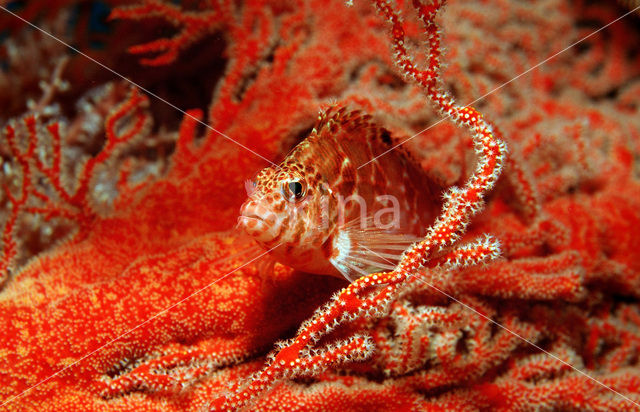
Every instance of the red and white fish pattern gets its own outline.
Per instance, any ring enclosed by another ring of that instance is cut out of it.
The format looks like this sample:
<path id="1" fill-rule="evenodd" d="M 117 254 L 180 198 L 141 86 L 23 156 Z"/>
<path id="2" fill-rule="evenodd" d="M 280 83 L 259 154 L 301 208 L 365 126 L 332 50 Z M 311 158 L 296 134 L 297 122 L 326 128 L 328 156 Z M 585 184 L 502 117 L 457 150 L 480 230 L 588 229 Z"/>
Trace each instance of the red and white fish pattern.
<path id="1" fill-rule="evenodd" d="M 369 115 L 335 106 L 321 113 L 316 126 L 307 138 L 295 147 L 278 167 L 268 167 L 259 172 L 254 181 L 247 183 L 248 200 L 242 205 L 238 225 L 267 250 L 275 248 L 269 253 L 278 261 L 302 271 L 319 274 L 342 276 L 351 281 L 360 276 L 378 271 L 392 269 L 406 248 L 423 236 L 436 217 L 441 207 L 441 188 L 429 178 L 403 146 L 387 152 L 399 142 L 387 130 L 376 124 Z"/>

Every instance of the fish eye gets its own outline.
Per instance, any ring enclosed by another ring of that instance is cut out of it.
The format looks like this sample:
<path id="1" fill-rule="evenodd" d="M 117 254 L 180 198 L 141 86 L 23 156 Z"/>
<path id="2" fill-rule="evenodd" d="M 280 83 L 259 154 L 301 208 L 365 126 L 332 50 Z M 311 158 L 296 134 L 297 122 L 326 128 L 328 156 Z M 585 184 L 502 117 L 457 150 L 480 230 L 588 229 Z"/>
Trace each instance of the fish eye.
<path id="1" fill-rule="evenodd" d="M 306 195 L 306 185 L 304 180 L 298 179 L 292 179 L 294 180 L 285 181 L 282 186 L 282 193 L 285 199 L 291 202 L 303 200 Z"/>

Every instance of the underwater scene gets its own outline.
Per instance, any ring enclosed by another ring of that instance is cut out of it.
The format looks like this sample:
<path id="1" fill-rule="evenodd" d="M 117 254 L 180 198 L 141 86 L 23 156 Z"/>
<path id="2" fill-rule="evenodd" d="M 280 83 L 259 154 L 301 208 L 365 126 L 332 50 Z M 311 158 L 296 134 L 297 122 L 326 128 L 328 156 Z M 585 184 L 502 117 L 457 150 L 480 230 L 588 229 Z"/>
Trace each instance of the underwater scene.
<path id="1" fill-rule="evenodd" d="M 640 1 L 582 0 L 280 0 L 0 0 L 0 411 L 640 411 Z"/>

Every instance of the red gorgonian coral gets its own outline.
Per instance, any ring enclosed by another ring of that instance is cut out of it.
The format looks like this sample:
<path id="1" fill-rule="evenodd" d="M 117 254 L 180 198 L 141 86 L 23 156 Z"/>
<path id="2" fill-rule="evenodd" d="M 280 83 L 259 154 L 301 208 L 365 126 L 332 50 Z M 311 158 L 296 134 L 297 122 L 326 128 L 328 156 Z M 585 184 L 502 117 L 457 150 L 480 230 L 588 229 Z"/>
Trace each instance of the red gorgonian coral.
<path id="1" fill-rule="evenodd" d="M 0 310 L 2 320 L 0 393 L 3 407 L 14 410 L 275 410 L 629 410 L 640 401 L 638 350 L 640 343 L 640 240 L 632 232 L 640 223 L 640 190 L 637 166 L 640 136 L 640 41 L 632 19 L 618 21 L 515 81 L 508 81 L 626 12 L 606 2 L 452 2 L 441 12 L 442 1 L 343 5 L 323 2 L 147 2 L 58 2 L 51 13 L 13 5 L 12 9 L 74 44 L 101 43 L 85 51 L 154 94 L 150 96 L 100 72 L 83 56 L 71 55 L 52 39 L 12 22 L 3 46 L 0 97 L 8 109 L 2 116 L 2 244 Z M 252 246 L 232 228 L 244 195 L 243 182 L 271 159 L 276 161 L 310 130 L 321 104 L 334 100 L 366 111 L 399 136 L 411 136 L 437 121 L 437 125 L 406 142 L 428 174 L 447 188 L 442 214 L 422 242 L 409 249 L 395 271 L 367 276 L 349 285 L 341 280 L 296 272 L 278 263 L 268 277 L 244 250 Z M 106 4 L 112 5 L 106 35 L 90 24 Z M 188 110 L 182 120 L 157 100 L 157 96 Z M 502 136 L 468 103 L 502 86 L 473 105 L 500 126 Z M 128 52 L 142 56 L 136 68 Z M 211 87 L 204 97 L 200 89 L 198 81 Z M 174 30 L 158 38 L 158 29 Z"/>

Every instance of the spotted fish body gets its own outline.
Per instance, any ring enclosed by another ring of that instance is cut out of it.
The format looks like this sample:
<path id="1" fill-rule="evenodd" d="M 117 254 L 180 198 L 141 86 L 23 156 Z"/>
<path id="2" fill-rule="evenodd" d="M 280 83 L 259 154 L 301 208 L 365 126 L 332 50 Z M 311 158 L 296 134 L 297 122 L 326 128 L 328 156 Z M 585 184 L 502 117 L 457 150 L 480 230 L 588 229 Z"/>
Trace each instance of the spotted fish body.
<path id="1" fill-rule="evenodd" d="M 238 224 L 265 249 L 272 249 L 271 254 L 276 260 L 300 270 L 312 273 L 342 276 L 350 280 L 375 271 L 393 268 L 403 250 L 425 233 L 427 227 L 433 222 L 440 207 L 440 188 L 429 179 L 404 148 L 400 147 L 385 153 L 398 143 L 387 130 L 375 124 L 370 116 L 357 111 L 348 111 L 344 108 L 332 107 L 320 115 L 317 125 L 306 139 L 296 146 L 278 167 L 270 167 L 262 170 L 248 186 L 249 199 L 242 206 Z"/>

